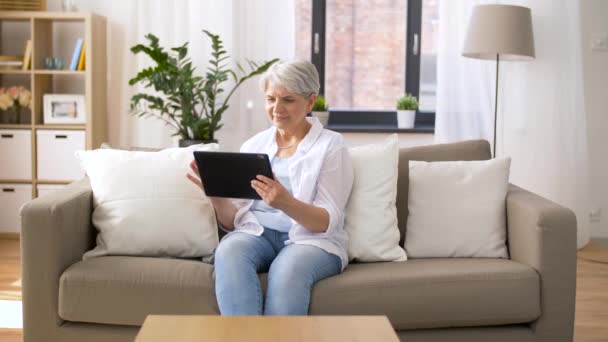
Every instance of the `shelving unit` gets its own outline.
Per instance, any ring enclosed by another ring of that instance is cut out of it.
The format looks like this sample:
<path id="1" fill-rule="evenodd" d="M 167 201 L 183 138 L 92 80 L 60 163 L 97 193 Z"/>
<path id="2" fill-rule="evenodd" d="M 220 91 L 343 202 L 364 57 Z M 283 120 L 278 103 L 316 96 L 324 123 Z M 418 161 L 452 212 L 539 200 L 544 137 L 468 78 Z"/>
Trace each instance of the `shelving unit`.
<path id="1" fill-rule="evenodd" d="M 67 184 L 74 180 L 73 177 L 58 177 L 50 179 L 41 177 L 39 170 L 54 168 L 52 173 L 57 175 L 57 168 L 65 167 L 67 158 L 74 154 L 71 148 L 80 144 L 80 140 L 72 141 L 71 134 L 81 138 L 85 134 L 80 148 L 89 149 L 98 148 L 102 142 L 107 141 L 106 86 L 106 21 L 105 17 L 90 13 L 60 12 L 28 12 L 0 11 L 0 54 L 15 55 L 22 55 L 26 39 L 32 39 L 32 70 L 0 70 L 0 87 L 24 86 L 30 90 L 32 94 L 30 115 L 17 124 L 5 124 L 0 121 L 0 133 L 4 132 L 6 137 L 11 136 L 11 132 L 30 132 L 31 141 L 29 151 L 17 151 L 2 149 L 2 139 L 0 139 L 0 164 L 9 168 L 14 162 L 15 154 L 31 153 L 31 173 L 18 177 L 4 178 L 0 168 L 0 207 L 4 205 L 2 195 L 12 192 L 3 190 L 14 185 L 22 186 L 31 185 L 31 198 L 38 196 L 38 184 Z M 79 94 L 85 97 L 86 124 L 44 124 L 43 94 Z M 77 38 L 83 38 L 86 46 L 85 52 L 86 66 L 84 71 L 60 70 L 45 70 L 43 61 L 45 57 L 59 57 L 64 59 L 68 68 Z M 49 131 L 58 131 L 55 138 L 65 138 L 56 145 L 59 150 L 51 150 L 65 161 L 49 166 L 49 161 L 38 155 L 39 145 L 45 150 L 52 149 L 53 142 L 40 140 L 52 133 Z M 3 214 L 0 209 L 0 233 L 5 232 L 2 222 Z M 65 144 L 66 136 L 71 141 L 63 151 L 60 145 Z"/>

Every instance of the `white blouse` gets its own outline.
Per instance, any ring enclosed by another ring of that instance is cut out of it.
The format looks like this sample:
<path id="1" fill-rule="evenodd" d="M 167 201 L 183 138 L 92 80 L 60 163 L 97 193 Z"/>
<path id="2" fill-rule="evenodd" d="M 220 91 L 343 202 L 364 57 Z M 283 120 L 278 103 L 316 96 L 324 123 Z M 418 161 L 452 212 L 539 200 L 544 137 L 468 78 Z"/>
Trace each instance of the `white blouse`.
<path id="1" fill-rule="evenodd" d="M 249 209 L 256 217 L 258 221 L 264 228 L 268 228 L 279 231 L 284 233 L 289 232 L 293 224 L 290 217 L 280 210 L 272 207 L 267 204 L 262 200 L 254 200 L 253 204 Z M 292 194 L 291 184 L 289 178 L 289 158 L 282 158 L 276 157 L 272 159 L 272 171 L 277 179 L 288 192 Z"/>
<path id="2" fill-rule="evenodd" d="M 348 236 L 344 228 L 345 207 L 351 191 L 354 179 L 352 164 L 348 150 L 344 144 L 342 134 L 324 129 L 317 118 L 307 117 L 312 126 L 308 133 L 298 146 L 296 152 L 290 158 L 289 175 L 294 197 L 303 202 L 326 209 L 329 215 L 329 226 L 325 233 L 313 233 L 292 219 L 292 225 L 286 245 L 291 243 L 311 245 L 316 246 L 332 254 L 339 256 L 342 262 L 342 271 L 348 264 L 347 248 L 348 244 Z M 262 235 L 264 229 L 250 210 L 254 200 L 246 200 L 234 199 L 233 202 L 238 209 L 234 221 L 235 231 L 247 233 L 258 236 Z M 272 127 L 255 135 L 242 145 L 240 151 L 252 153 L 266 153 L 272 161 L 278 150 L 276 142 L 276 127 Z"/>

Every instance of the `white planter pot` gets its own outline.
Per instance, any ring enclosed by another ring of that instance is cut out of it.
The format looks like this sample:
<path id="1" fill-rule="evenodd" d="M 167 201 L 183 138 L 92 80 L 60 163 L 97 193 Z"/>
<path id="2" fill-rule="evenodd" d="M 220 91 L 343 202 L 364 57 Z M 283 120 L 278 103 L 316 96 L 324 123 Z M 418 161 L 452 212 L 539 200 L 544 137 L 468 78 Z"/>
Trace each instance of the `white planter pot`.
<path id="1" fill-rule="evenodd" d="M 398 128 L 409 129 L 414 127 L 416 111 L 414 110 L 398 110 L 397 113 Z"/>
<path id="2" fill-rule="evenodd" d="M 316 111 L 312 111 L 312 116 L 318 118 L 323 127 L 326 127 L 328 123 L 329 113 L 328 111 L 320 112 Z"/>

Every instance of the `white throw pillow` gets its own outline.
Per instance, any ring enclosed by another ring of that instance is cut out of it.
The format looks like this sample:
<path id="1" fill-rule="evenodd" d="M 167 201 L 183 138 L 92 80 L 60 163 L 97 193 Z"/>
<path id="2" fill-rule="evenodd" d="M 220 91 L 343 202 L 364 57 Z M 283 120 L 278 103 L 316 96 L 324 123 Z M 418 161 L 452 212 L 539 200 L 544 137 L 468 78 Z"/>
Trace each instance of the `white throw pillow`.
<path id="1" fill-rule="evenodd" d="M 209 257 L 218 243 L 217 225 L 213 207 L 210 201 L 198 187 L 185 178 L 195 150 L 218 151 L 218 144 L 207 145 L 195 145 L 185 148 L 171 148 L 156 152 L 127 151 L 108 149 L 101 149 L 89 151 L 79 151 L 75 153 L 90 180 L 94 198 L 93 225 L 98 229 L 97 246 L 85 254 L 84 258 L 108 255 L 164 256 L 173 257 Z"/>
<path id="2" fill-rule="evenodd" d="M 399 246 L 400 234 L 397 222 L 396 200 L 397 188 L 399 148 L 397 135 L 392 133 L 384 142 L 349 148 L 354 170 L 354 184 L 346 208 L 345 229 L 349 236 L 348 256 L 350 260 L 356 259 L 361 262 L 402 261 L 407 259 L 405 251 Z"/>
<path id="3" fill-rule="evenodd" d="M 511 161 L 509 157 L 480 161 L 461 161 L 437 162 L 409 161 L 409 186 L 408 205 L 409 211 L 405 241 L 405 248 L 410 258 L 455 257 L 496 258 L 507 258 L 506 237 L 506 198 L 508 187 L 509 170 Z"/>

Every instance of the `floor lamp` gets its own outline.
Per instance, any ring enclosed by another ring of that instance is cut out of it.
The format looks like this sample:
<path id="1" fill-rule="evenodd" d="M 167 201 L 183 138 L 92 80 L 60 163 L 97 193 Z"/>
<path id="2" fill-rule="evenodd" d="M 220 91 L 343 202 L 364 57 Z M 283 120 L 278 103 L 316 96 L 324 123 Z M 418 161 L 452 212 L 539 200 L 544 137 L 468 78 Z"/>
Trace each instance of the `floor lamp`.
<path id="1" fill-rule="evenodd" d="M 534 43 L 530 8 L 518 6 L 489 4 L 491 5 L 479 5 L 474 8 L 470 20 L 462 54 L 465 57 L 490 60 L 496 60 L 496 79 L 495 92 L 493 157 L 496 158 L 496 135 L 498 98 L 499 64 L 500 60 L 507 61 L 527 61 L 535 59 Z"/>

